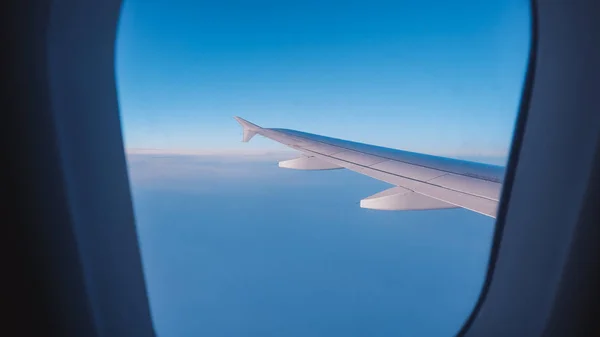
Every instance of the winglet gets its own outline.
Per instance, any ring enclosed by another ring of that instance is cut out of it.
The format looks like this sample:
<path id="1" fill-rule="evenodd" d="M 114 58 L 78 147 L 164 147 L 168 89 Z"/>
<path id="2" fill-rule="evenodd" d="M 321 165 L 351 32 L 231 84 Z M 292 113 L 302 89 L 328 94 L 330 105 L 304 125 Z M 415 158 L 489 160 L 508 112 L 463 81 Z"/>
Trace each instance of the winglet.
<path id="1" fill-rule="evenodd" d="M 242 126 L 243 130 L 243 137 L 242 142 L 247 142 L 262 128 L 258 126 L 239 117 L 235 116 L 234 117 L 238 123 Z"/>

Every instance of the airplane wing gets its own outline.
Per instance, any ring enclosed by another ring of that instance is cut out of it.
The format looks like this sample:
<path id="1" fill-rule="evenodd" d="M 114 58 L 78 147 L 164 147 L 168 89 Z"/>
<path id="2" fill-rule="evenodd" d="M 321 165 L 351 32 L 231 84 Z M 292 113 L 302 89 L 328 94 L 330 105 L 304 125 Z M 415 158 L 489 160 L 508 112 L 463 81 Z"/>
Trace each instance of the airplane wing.
<path id="1" fill-rule="evenodd" d="M 301 157 L 280 162 L 279 167 L 302 170 L 324 170 L 345 168 L 396 186 L 361 200 L 360 207 L 381 210 L 420 210 L 454 208 L 463 208 L 495 218 L 504 176 L 504 167 L 411 152 L 354 142 L 312 134 L 294 130 L 274 128 L 262 128 L 239 117 L 234 117 L 243 127 L 243 142 L 247 142 L 257 134 L 276 141 L 303 153 Z"/>

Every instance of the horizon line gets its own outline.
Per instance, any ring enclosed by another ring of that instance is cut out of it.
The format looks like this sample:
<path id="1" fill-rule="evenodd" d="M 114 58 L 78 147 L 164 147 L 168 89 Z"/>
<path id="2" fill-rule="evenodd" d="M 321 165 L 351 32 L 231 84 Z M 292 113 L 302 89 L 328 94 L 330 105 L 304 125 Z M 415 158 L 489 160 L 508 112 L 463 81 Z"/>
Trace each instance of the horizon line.
<path id="1" fill-rule="evenodd" d="M 145 154 L 156 154 L 179 155 L 243 155 L 241 156 L 248 155 L 256 156 L 263 155 L 286 154 L 299 153 L 298 151 L 284 149 L 280 150 L 254 149 L 192 149 L 170 148 L 124 148 L 126 155 Z M 490 152 L 486 153 L 478 152 L 451 152 L 423 153 L 429 155 L 453 157 L 483 157 L 504 158 L 508 158 L 508 152 Z"/>

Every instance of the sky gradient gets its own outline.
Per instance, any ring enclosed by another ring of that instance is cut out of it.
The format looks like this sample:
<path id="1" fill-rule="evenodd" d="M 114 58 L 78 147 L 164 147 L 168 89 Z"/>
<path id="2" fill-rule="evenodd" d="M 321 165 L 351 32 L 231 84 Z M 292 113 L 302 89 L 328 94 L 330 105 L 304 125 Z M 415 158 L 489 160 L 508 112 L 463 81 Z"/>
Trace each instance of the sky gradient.
<path id="1" fill-rule="evenodd" d="M 311 172 L 280 169 L 276 162 L 298 156 L 280 144 L 257 136 L 249 144 L 241 143 L 242 130 L 232 116 L 240 116 L 261 126 L 286 128 L 394 148 L 503 164 L 509 147 L 526 68 L 529 39 L 529 2 L 524 0 L 406 1 L 256 1 L 124 0 L 117 41 L 116 74 L 134 208 L 153 320 L 158 336 L 268 337 L 321 336 L 454 336 L 473 308 L 484 280 L 495 220 L 464 209 L 396 212 L 361 209 L 358 201 L 392 186 L 347 170 Z"/>
<path id="2" fill-rule="evenodd" d="M 258 138 L 247 144 L 240 144 L 241 130 L 231 116 L 238 115 L 264 127 L 282 127 L 405 150 L 455 156 L 505 156 L 509 145 L 524 76 L 529 43 L 529 3 L 523 0 L 438 2 L 406 1 L 218 1 L 150 1 L 128 0 L 124 2 L 118 37 L 116 58 L 119 95 L 127 148 L 163 148 L 172 151 L 249 151 L 282 149 L 282 145 Z"/>

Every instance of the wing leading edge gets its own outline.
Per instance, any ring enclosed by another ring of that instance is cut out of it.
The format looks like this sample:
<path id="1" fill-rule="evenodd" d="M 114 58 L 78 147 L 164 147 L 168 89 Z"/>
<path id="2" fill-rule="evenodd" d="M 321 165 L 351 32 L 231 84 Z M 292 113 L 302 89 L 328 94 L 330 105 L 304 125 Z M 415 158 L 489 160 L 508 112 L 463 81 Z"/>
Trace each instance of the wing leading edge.
<path id="1" fill-rule="evenodd" d="M 337 139 L 293 130 L 260 127 L 239 117 L 234 117 L 243 128 L 243 142 L 247 142 L 257 134 L 278 142 L 303 153 L 299 158 L 280 162 L 279 167 L 304 170 L 326 170 L 344 168 L 397 186 L 361 200 L 360 207 L 381 210 L 424 210 L 454 208 L 463 208 L 495 218 L 501 191 L 504 174 L 503 167 L 411 152 Z"/>

